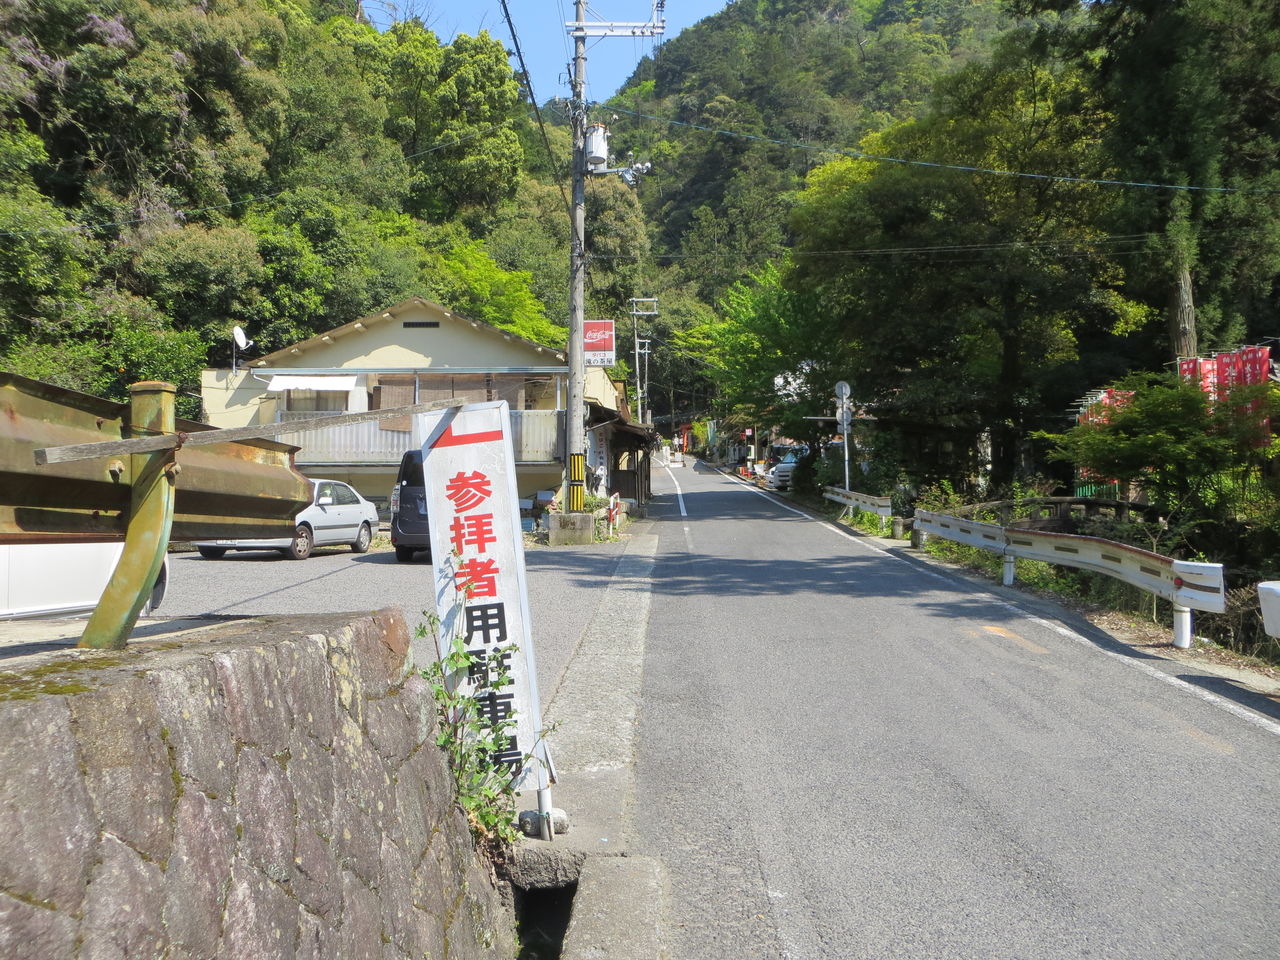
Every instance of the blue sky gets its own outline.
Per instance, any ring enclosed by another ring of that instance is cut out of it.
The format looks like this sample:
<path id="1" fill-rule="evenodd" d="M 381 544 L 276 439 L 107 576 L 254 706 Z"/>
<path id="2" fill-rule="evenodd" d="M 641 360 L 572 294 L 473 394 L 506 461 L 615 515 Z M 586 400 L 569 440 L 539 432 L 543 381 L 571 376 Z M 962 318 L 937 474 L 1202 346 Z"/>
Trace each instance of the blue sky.
<path id="1" fill-rule="evenodd" d="M 534 93 L 540 104 L 553 96 L 568 96 L 569 65 L 573 55 L 573 44 L 563 25 L 574 18 L 574 0 L 507 0 L 523 54 L 530 71 Z M 416 14 L 445 42 L 458 33 L 475 34 L 484 28 L 510 50 L 514 46 L 498 0 L 364 0 L 365 8 L 375 23 L 387 22 L 389 14 L 399 19 Z M 643 56 L 654 52 L 656 41 L 652 39 L 611 38 L 587 40 L 587 99 L 594 101 L 606 100 L 625 82 Z M 667 0 L 665 12 L 666 30 L 664 41 L 673 38 L 680 30 L 722 9 L 728 0 Z M 587 20 L 618 22 L 644 22 L 650 18 L 651 0 L 598 0 L 587 5 Z"/>

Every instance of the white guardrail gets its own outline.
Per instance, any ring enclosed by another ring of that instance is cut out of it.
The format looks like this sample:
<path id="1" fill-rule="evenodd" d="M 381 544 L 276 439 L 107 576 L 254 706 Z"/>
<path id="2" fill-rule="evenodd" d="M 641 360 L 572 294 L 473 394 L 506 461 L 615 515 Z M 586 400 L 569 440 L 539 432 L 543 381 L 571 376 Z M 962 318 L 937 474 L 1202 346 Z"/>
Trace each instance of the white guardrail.
<path id="1" fill-rule="evenodd" d="M 1222 564 L 1177 560 L 1131 546 L 1099 538 L 1000 526 L 917 509 L 913 526 L 923 537 L 936 536 L 1000 554 L 1004 557 L 1003 583 L 1007 586 L 1013 584 L 1017 559 L 1036 560 L 1098 572 L 1130 584 L 1171 602 L 1174 608 L 1174 644 L 1185 648 L 1191 645 L 1191 609 L 1220 613 L 1225 611 L 1225 584 Z"/>
<path id="2" fill-rule="evenodd" d="M 886 527 L 886 520 L 892 516 L 892 503 L 890 497 L 877 497 L 859 493 L 831 486 L 825 486 L 822 493 L 825 498 L 844 505 L 846 510 L 841 512 L 841 517 L 849 509 L 855 509 L 875 514 L 880 517 L 880 527 L 882 534 Z"/>
<path id="3" fill-rule="evenodd" d="M 882 518 L 889 518 L 892 514 L 892 507 L 891 498 L 871 496 L 831 486 L 824 486 L 823 491 L 824 498 L 867 512 L 876 514 Z"/>

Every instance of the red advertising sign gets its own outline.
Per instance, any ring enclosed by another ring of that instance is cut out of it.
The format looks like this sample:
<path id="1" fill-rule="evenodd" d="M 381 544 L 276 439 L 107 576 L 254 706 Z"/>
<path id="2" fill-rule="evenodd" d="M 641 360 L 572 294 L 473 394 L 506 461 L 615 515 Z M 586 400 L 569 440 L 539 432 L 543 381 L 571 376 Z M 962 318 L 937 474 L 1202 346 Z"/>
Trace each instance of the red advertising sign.
<path id="1" fill-rule="evenodd" d="M 584 320 L 584 357 L 586 366 L 613 366 L 616 362 L 615 321 L 611 319 L 603 320 Z"/>

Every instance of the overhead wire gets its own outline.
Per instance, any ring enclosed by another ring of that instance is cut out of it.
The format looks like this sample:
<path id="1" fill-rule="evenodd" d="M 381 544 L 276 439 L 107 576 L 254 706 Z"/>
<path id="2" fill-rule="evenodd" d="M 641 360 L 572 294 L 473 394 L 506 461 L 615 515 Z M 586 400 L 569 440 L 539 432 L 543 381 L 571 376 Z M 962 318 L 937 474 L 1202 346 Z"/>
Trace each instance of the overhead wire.
<path id="1" fill-rule="evenodd" d="M 613 111 L 674 126 L 680 126 L 711 133 L 715 135 L 844 156 L 854 159 L 990 175 L 1092 185 L 1230 194 L 1278 194 L 1280 189 L 1260 189 L 1172 184 L 1038 173 L 914 159 L 872 154 L 847 148 L 785 140 L 719 128 L 632 111 L 619 106 L 610 106 Z"/>

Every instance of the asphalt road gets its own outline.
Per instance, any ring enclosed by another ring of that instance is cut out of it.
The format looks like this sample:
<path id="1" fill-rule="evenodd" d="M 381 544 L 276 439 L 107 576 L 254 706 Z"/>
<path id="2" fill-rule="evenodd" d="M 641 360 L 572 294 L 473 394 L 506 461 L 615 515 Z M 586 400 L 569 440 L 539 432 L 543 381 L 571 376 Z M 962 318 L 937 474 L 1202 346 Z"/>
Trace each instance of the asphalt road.
<path id="1" fill-rule="evenodd" d="M 218 560 L 206 560 L 194 552 L 170 554 L 170 585 L 158 614 L 165 618 L 344 612 L 362 612 L 394 606 L 402 608 L 412 628 L 424 622 L 423 611 L 434 611 L 430 561 L 421 552 L 412 563 L 398 563 L 390 547 L 378 541 L 369 553 L 358 556 L 345 547 L 318 548 L 306 561 L 286 560 L 274 551 L 232 552 Z M 616 542 L 572 548 L 526 547 L 531 619 L 541 697 L 545 703 L 553 696 L 567 662 L 601 601 L 600 586 L 609 583 L 624 544 Z M 435 654 L 430 641 L 415 641 L 415 658 L 422 664 Z"/>
<path id="2" fill-rule="evenodd" d="M 672 960 L 869 958 L 1275 957 L 1280 938 L 1280 725 L 1246 697 L 1203 695 L 1212 683 L 1174 662 L 1137 655 L 1079 621 L 1025 610 L 1007 593 L 929 567 L 796 514 L 729 477 L 690 468 L 676 471 L 687 518 L 665 473 L 655 477 L 654 529 L 659 537 L 647 634 L 635 772 L 635 852 L 659 857 L 671 878 L 666 933 Z"/>

